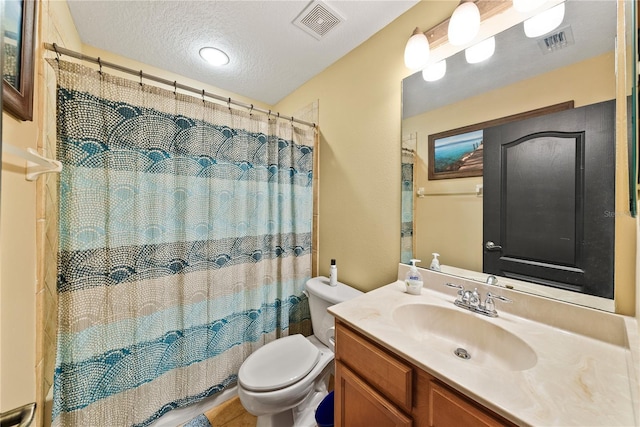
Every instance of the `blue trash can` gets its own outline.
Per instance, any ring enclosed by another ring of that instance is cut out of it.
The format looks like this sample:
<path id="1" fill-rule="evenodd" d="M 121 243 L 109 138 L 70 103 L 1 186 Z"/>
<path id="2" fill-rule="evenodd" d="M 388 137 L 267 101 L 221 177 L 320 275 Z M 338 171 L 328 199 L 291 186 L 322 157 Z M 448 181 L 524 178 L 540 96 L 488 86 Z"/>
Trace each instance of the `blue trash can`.
<path id="1" fill-rule="evenodd" d="M 315 418 L 317 423 L 318 427 L 334 427 L 334 392 L 332 391 L 324 398 L 316 410 Z"/>

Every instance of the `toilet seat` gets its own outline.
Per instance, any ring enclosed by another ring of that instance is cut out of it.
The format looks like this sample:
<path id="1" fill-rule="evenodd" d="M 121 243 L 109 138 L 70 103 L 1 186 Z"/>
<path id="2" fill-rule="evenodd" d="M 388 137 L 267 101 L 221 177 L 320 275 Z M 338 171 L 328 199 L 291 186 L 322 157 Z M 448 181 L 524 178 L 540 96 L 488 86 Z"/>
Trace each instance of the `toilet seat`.
<path id="1" fill-rule="evenodd" d="M 238 378 L 240 385 L 248 390 L 255 391 L 271 391 L 286 387 L 297 382 L 304 377 L 313 369 L 320 359 L 320 350 L 301 334 L 297 334 L 278 339 L 267 344 L 250 355 L 240 367 Z"/>

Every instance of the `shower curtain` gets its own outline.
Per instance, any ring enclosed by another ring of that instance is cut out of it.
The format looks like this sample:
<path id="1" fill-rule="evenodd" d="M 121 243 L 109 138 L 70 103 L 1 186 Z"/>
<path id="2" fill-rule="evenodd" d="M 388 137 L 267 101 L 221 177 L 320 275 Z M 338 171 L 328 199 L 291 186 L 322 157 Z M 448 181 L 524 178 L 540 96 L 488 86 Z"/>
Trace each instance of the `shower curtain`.
<path id="1" fill-rule="evenodd" d="M 212 395 L 235 383 L 240 365 L 251 352 L 270 340 L 292 333 L 311 333 L 308 305 L 302 290 L 311 273 L 313 148 L 316 136 L 313 128 L 294 126 L 294 122 L 244 111 L 102 73 L 72 62 L 49 60 L 57 74 L 57 133 L 58 157 L 63 163 L 59 195 L 60 236 L 58 278 L 59 314 L 58 350 L 54 379 L 54 426 L 147 426 L 168 411 Z"/>

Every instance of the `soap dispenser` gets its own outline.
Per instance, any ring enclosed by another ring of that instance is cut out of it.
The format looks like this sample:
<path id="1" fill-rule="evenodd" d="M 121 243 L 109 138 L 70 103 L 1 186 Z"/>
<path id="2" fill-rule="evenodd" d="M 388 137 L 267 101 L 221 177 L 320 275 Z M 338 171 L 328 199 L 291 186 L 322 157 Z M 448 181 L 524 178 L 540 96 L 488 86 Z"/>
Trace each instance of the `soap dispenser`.
<path id="1" fill-rule="evenodd" d="M 421 294 L 421 292 L 423 285 L 423 281 L 422 277 L 415 264 L 417 262 L 421 261 L 416 259 L 411 259 L 410 261 L 411 265 L 410 269 L 407 273 L 405 282 L 406 286 L 406 292 L 410 294 L 417 295 Z"/>
<path id="2" fill-rule="evenodd" d="M 436 271 L 441 271 L 440 263 L 438 258 L 440 254 L 436 253 L 432 253 L 432 254 L 434 257 L 430 265 L 430 269 Z"/>

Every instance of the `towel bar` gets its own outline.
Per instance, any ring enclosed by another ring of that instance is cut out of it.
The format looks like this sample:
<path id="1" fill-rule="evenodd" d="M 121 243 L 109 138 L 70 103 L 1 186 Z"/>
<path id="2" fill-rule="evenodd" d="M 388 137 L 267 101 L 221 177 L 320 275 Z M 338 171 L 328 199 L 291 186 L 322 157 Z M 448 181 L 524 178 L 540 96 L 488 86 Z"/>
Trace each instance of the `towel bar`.
<path id="1" fill-rule="evenodd" d="M 22 406 L 2 413 L 0 413 L 0 427 L 11 427 L 15 426 L 22 427 L 26 427 L 30 426 L 33 420 L 35 412 L 36 403 L 34 402 Z"/>
<path id="2" fill-rule="evenodd" d="M 41 175 L 45 173 L 50 173 L 54 172 L 59 173 L 62 169 L 62 163 L 59 161 L 46 158 L 30 147 L 27 150 L 17 147 L 3 141 L 2 146 L 2 150 L 24 159 L 27 161 L 26 168 L 26 179 L 29 181 L 34 181 Z"/>

